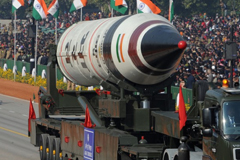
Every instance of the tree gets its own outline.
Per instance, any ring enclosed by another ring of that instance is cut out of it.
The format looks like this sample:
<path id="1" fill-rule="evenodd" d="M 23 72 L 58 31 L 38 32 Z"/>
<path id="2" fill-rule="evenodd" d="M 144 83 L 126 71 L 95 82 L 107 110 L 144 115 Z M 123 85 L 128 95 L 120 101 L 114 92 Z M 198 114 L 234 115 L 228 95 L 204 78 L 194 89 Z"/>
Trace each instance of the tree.
<path id="1" fill-rule="evenodd" d="M 219 0 L 210 0 L 212 1 L 206 0 L 183 0 L 182 3 L 186 10 L 188 10 L 188 13 L 191 13 L 191 17 L 193 15 L 207 13 L 207 15 L 213 16 L 216 15 L 217 12 L 220 12 L 220 7 Z"/>
<path id="2" fill-rule="evenodd" d="M 88 3 L 86 7 L 91 8 L 97 8 L 106 16 L 109 12 L 110 5 L 110 1 L 106 0 L 88 0 Z"/>
<path id="3" fill-rule="evenodd" d="M 11 19 L 11 11 L 12 3 L 11 5 L 12 1 L 6 0 L 1 0 L 0 3 L 0 18 L 3 19 L 7 19 L 5 18 L 10 19 Z M 9 11 L 9 12 L 6 11 L 10 10 Z"/>

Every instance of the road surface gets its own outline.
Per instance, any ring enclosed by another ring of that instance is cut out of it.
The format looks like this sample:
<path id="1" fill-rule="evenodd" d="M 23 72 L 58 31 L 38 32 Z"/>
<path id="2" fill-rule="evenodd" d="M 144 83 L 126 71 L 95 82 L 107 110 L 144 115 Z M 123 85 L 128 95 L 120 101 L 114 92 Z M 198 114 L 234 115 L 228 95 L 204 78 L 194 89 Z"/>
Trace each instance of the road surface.
<path id="1" fill-rule="evenodd" d="M 1 99 L 2 103 L 0 106 L 0 160 L 39 160 L 39 156 L 38 147 L 34 147 L 34 146 L 30 144 L 30 139 L 27 134 L 28 134 L 28 123 L 29 105 L 29 101 L 19 99 L 12 97 L 7 96 L 0 94 L 0 101 Z M 35 111 L 37 117 L 38 117 L 38 113 L 37 104 L 35 103 L 33 104 Z"/>

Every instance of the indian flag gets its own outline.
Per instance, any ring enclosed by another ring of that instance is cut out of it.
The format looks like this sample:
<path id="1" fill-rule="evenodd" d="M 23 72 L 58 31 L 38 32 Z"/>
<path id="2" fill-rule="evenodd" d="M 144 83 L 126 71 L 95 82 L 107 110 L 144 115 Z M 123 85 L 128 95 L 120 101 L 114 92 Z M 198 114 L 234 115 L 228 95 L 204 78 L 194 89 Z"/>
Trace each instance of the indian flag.
<path id="1" fill-rule="evenodd" d="M 159 14 L 161 11 L 158 7 L 149 0 L 137 0 L 137 3 L 138 13 L 150 13 Z"/>
<path id="2" fill-rule="evenodd" d="M 24 6 L 24 0 L 12 0 L 12 12 L 13 14 L 15 10 L 22 6 Z"/>
<path id="3" fill-rule="evenodd" d="M 123 55 L 123 50 L 122 52 L 123 47 L 122 43 L 123 45 L 123 42 L 125 34 L 119 34 L 118 37 L 116 47 L 116 52 L 119 63 L 124 62 L 125 62 Z"/>
<path id="4" fill-rule="evenodd" d="M 44 0 L 35 0 L 33 5 L 33 9 L 32 14 L 35 20 L 39 20 L 44 19 L 47 17 L 48 11 L 47 13 L 47 8 L 46 4 Z"/>
<path id="5" fill-rule="evenodd" d="M 49 7 L 48 8 L 48 14 L 49 12 L 52 16 L 53 14 L 53 17 L 57 18 L 59 14 L 59 5 L 58 0 L 53 0 Z"/>
<path id="6" fill-rule="evenodd" d="M 170 4 L 169 2 L 169 21 L 172 22 L 174 15 L 174 9 L 173 0 L 169 0 Z"/>
<path id="7" fill-rule="evenodd" d="M 84 7 L 87 5 L 87 0 L 74 0 L 72 5 L 70 9 L 70 13 Z"/>
<path id="8" fill-rule="evenodd" d="M 115 0 L 115 6 L 121 6 L 121 5 L 127 8 L 128 7 L 126 1 L 124 0 Z"/>
<path id="9" fill-rule="evenodd" d="M 126 0 L 118 0 L 114 1 L 116 0 L 111 0 L 110 3 L 111 8 L 112 8 L 118 12 L 122 13 L 120 14 L 125 14 L 126 10 L 127 12 L 128 7 L 125 1 Z M 115 2 L 118 1 L 120 2 Z"/>

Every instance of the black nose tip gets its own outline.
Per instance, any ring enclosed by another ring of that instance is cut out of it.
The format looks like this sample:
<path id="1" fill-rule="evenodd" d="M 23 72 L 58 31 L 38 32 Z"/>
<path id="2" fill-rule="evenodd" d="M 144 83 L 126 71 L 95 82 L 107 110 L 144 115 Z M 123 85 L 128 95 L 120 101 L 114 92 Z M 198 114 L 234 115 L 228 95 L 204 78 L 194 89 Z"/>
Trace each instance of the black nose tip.
<path id="1" fill-rule="evenodd" d="M 174 67 L 181 57 L 183 51 L 186 47 L 186 43 L 181 36 L 178 31 L 167 25 L 161 25 L 152 28 L 146 32 L 142 39 L 141 48 L 142 54 L 146 62 L 151 66 L 157 69 L 163 69 L 165 70 Z"/>

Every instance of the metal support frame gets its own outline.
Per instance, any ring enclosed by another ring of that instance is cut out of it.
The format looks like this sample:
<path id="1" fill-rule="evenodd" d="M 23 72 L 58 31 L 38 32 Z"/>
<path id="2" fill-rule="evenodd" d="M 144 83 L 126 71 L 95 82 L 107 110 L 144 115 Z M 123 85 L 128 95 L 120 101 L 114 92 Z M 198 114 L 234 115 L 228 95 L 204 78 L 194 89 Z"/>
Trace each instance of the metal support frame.
<path id="1" fill-rule="evenodd" d="M 78 101 L 83 110 L 86 111 L 86 106 L 88 106 L 89 111 L 91 119 L 96 126 L 98 127 L 102 126 L 102 122 L 98 115 L 95 111 L 91 105 L 85 97 L 79 95 L 78 97 Z"/>
<path id="2" fill-rule="evenodd" d="M 47 66 L 47 93 L 52 96 L 52 99 L 53 97 L 55 103 L 58 107 L 59 104 L 58 103 L 59 95 L 58 91 L 56 87 L 56 74 L 55 70 L 56 72 L 55 66 L 57 62 L 56 54 L 57 46 L 54 44 L 50 44 L 49 46 L 50 54 Z"/>

